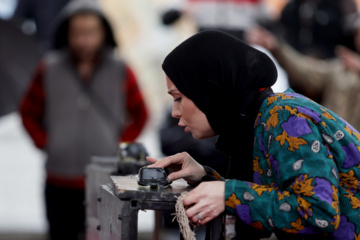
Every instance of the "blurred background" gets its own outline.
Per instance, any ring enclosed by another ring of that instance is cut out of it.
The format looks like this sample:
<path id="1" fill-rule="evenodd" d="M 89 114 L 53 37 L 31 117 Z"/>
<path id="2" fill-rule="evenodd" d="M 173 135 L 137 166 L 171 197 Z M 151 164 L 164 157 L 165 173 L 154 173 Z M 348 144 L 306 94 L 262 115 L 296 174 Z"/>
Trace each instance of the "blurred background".
<path id="1" fill-rule="evenodd" d="M 18 10 L 18 3 L 22 0 L 0 0 L 0 239 L 46 239 L 47 225 L 44 208 L 43 189 L 45 174 L 44 170 L 45 154 L 36 148 L 23 126 L 18 111 L 20 98 L 24 95 L 37 63 L 49 47 L 50 26 L 61 7 L 60 1 L 46 0 L 50 2 L 59 2 L 58 6 L 53 9 L 30 9 L 26 4 Z M 125 60 L 135 73 L 149 112 L 149 119 L 137 141 L 143 143 L 151 156 L 158 158 L 165 155 L 162 149 L 159 133 L 167 113 L 166 109 L 172 101 L 166 92 L 165 76 L 161 68 L 162 60 L 170 50 L 182 41 L 198 31 L 201 27 L 199 18 L 196 18 L 194 7 L 200 1 L 170 0 L 97 0 L 109 20 L 115 33 L 115 37 L 121 47 L 118 50 L 120 56 Z M 289 0 L 265 0 L 264 5 L 264 12 L 270 22 L 276 22 L 280 17 L 282 10 Z M 139 217 L 139 231 L 145 233 L 152 233 L 154 226 L 154 213 L 150 212 L 140 213 L 143 217 Z M 289 86 L 286 72 L 279 67 L 279 80 L 275 88 L 276 92 L 283 91 Z M 46 18 L 46 22 L 38 21 Z"/>

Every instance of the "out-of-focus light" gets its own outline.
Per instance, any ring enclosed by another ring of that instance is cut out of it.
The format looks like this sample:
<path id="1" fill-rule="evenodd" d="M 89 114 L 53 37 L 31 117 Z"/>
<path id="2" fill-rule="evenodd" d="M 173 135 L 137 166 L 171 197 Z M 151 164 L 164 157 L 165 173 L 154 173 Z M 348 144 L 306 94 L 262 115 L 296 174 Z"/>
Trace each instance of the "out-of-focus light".
<path id="1" fill-rule="evenodd" d="M 5 19 L 10 19 L 13 15 L 17 5 L 18 1 L 19 0 L 0 0 L 0 18 Z"/>
<path id="2" fill-rule="evenodd" d="M 34 21 L 30 20 L 25 20 L 27 21 L 24 21 L 21 27 L 22 28 L 22 32 L 27 35 L 32 35 L 36 33 L 36 25 Z"/>

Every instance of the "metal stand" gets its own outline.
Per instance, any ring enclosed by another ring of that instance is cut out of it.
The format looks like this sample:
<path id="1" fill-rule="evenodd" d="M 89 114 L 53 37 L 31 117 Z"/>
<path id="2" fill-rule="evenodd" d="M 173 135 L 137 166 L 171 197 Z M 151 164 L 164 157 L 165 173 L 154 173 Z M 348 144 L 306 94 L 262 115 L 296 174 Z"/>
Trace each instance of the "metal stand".
<path id="1" fill-rule="evenodd" d="M 148 187 L 142 187 L 137 184 L 137 176 L 110 176 L 111 180 L 110 185 L 102 185 L 100 192 L 98 209 L 100 225 L 98 226 L 100 240 L 110 239 L 133 240 L 137 240 L 138 230 L 137 222 L 138 220 L 138 211 L 141 210 L 171 211 L 175 212 L 176 197 L 185 191 L 190 191 L 192 188 L 183 180 L 174 181 L 168 188 L 158 188 L 152 189 Z M 207 225 L 207 234 L 206 239 L 213 240 L 218 240 L 222 239 L 222 215 Z"/>

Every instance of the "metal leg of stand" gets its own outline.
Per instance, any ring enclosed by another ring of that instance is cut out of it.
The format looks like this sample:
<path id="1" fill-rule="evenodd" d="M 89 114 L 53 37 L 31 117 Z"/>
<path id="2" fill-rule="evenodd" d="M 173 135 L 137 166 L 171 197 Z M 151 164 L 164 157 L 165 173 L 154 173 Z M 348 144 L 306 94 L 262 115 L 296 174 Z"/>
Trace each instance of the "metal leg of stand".
<path id="1" fill-rule="evenodd" d="M 221 214 L 206 225 L 206 235 L 205 240 L 224 240 L 224 235 L 223 237 L 224 229 L 224 216 L 225 215 Z"/>
<path id="2" fill-rule="evenodd" d="M 126 240 L 126 239 L 130 240 L 131 239 L 137 239 L 138 231 L 138 209 L 131 206 L 132 205 L 132 201 L 121 201 L 122 203 L 122 209 L 120 214 L 119 215 L 119 220 L 121 219 L 122 223 L 121 232 L 122 239 Z"/>

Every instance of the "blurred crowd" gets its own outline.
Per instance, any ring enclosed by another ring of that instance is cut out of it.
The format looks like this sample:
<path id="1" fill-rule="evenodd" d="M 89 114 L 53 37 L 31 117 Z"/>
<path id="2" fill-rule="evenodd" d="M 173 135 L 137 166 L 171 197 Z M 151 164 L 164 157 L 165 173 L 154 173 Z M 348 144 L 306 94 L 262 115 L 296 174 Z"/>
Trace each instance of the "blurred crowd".
<path id="1" fill-rule="evenodd" d="M 47 154 L 46 171 L 45 199 L 50 239 L 85 239 L 84 186 L 85 182 L 84 169 L 93 155 L 116 155 L 119 142 L 135 142 L 148 126 L 159 141 L 161 156 L 171 155 L 185 150 L 202 164 L 210 166 L 226 177 L 228 158 L 213 147 L 216 139 L 197 141 L 177 126 L 177 120 L 172 118 L 165 89 L 165 77 L 161 70 L 161 64 L 164 56 L 173 46 L 192 34 L 205 29 L 217 29 L 233 35 L 249 44 L 260 48 L 272 57 L 287 74 L 286 85 L 337 113 L 354 127 L 360 130 L 360 21 L 358 9 L 359 1 L 348 0 L 177 0 L 128 1 L 119 0 L 18 0 L 12 17 L 0 20 L 0 30 L 2 34 L 0 41 L 0 116 L 19 111 L 24 126 L 35 145 Z M 69 218 L 68 228 L 62 224 Z M 145 15 L 145 11 L 152 11 L 153 15 Z M 286 89 L 274 89 L 281 92 Z"/>

